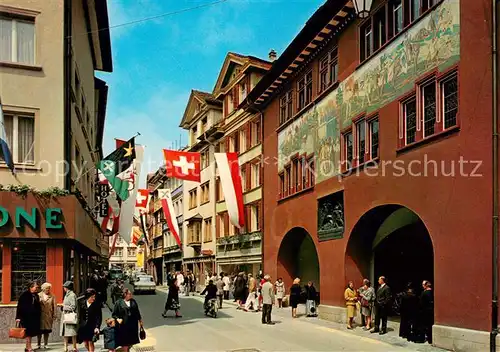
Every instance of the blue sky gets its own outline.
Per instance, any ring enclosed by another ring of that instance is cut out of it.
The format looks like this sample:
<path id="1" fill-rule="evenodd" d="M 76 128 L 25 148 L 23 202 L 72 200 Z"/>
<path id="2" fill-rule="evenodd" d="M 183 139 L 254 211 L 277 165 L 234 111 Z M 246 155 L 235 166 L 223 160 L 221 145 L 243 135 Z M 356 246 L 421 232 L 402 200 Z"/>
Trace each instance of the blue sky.
<path id="1" fill-rule="evenodd" d="M 161 148 L 170 148 L 182 133 L 182 145 L 187 143 L 186 132 L 178 127 L 192 88 L 211 92 L 224 59 L 228 51 L 266 58 L 270 49 L 274 49 L 280 54 L 324 0 L 229 0 L 216 5 L 117 28 L 111 30 L 114 72 L 100 75 L 110 86 L 104 141 L 105 155 L 114 149 L 114 137 L 126 139 L 138 132 L 142 134 L 135 141 L 146 146 L 141 178 L 141 185 L 145 182 L 144 171 L 154 171 L 163 161 Z M 108 8 L 111 26 L 213 2 L 212 0 L 108 0 Z"/>

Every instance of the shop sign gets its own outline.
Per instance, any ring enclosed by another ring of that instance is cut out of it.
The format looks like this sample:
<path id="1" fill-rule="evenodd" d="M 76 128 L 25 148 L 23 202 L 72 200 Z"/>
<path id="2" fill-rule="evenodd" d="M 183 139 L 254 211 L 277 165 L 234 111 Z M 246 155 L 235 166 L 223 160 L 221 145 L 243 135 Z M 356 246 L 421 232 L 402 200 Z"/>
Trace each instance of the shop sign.
<path id="1" fill-rule="evenodd" d="M 14 224 L 16 228 L 22 228 L 26 224 L 30 225 L 31 228 L 35 229 L 39 229 L 39 212 L 36 207 L 32 207 L 29 211 L 21 207 L 16 207 L 14 217 L 12 220 L 10 215 L 6 208 L 0 206 L 0 228 L 1 228 L 8 224 L 10 218 Z M 45 229 L 52 230 L 59 229 L 63 229 L 63 224 L 61 219 L 62 215 L 62 208 L 45 208 Z"/>

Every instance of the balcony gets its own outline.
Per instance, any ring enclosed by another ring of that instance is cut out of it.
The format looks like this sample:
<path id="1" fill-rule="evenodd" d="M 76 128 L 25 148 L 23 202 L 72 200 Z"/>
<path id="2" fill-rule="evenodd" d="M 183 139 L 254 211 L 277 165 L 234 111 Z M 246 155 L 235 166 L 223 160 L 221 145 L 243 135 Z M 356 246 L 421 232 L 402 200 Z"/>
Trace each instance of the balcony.
<path id="1" fill-rule="evenodd" d="M 218 245 L 224 245 L 239 244 L 241 245 L 253 242 L 262 240 L 262 234 L 260 231 L 256 231 L 254 232 L 253 232 L 242 234 L 232 236 L 224 237 L 218 239 L 217 242 Z"/>
<path id="2" fill-rule="evenodd" d="M 224 127 L 222 121 L 217 123 L 211 127 L 203 134 L 204 138 L 208 140 L 209 142 L 213 142 L 217 140 L 223 136 L 224 134 Z"/>
<path id="3" fill-rule="evenodd" d="M 199 233 L 192 236 L 188 236 L 187 245 L 194 248 L 201 248 L 202 243 L 201 242 L 201 234 Z"/>

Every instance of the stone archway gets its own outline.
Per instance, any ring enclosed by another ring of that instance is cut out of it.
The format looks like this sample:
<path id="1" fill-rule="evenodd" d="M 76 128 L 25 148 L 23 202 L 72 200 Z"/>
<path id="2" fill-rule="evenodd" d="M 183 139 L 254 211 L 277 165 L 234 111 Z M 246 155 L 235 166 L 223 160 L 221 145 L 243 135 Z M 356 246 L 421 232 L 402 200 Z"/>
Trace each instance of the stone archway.
<path id="1" fill-rule="evenodd" d="M 381 275 L 386 277 L 394 295 L 404 291 L 410 282 L 418 292 L 422 280 L 429 280 L 433 283 L 434 275 L 434 250 L 430 235 L 424 223 L 416 213 L 404 206 L 393 204 L 389 204 L 372 208 L 360 218 L 352 230 L 347 246 L 345 260 L 346 280 L 356 280 L 356 284 L 360 284 L 362 278 L 369 278 L 373 283 Z"/>
<path id="2" fill-rule="evenodd" d="M 320 290 L 319 261 L 315 245 L 313 239 L 305 229 L 297 227 L 287 232 L 282 241 L 278 253 L 277 278 L 282 277 L 286 284 L 289 285 L 297 277 L 301 279 L 301 284 L 305 285 L 309 281 L 313 281 L 318 291 Z"/>

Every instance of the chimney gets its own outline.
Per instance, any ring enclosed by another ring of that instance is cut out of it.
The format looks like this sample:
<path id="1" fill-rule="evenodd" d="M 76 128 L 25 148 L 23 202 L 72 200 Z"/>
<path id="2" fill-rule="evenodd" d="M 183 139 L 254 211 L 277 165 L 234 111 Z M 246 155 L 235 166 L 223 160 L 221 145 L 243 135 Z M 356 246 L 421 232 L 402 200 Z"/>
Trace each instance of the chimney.
<path id="1" fill-rule="evenodd" d="M 271 49 L 268 55 L 269 56 L 269 60 L 270 62 L 274 62 L 276 60 L 277 56 L 277 54 L 275 50 L 273 49 Z"/>

